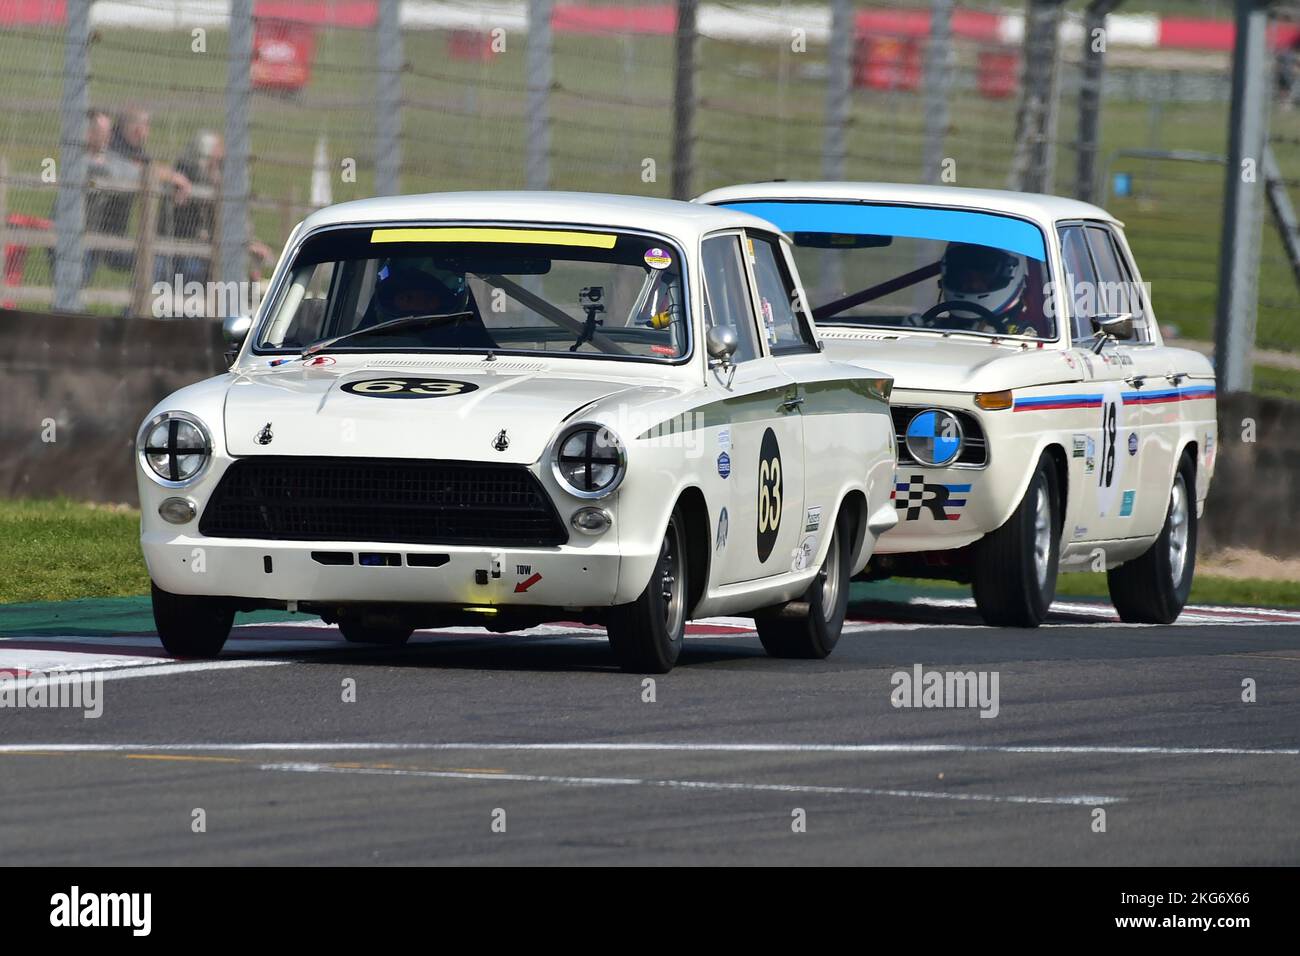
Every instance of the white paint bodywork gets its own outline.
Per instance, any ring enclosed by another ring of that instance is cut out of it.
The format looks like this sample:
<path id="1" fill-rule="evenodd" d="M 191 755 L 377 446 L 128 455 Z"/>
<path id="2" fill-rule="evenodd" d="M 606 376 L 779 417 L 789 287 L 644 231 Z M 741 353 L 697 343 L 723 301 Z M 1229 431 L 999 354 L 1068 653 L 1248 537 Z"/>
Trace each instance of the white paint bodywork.
<path id="1" fill-rule="evenodd" d="M 871 329 L 824 324 L 819 328 L 832 358 L 882 369 L 895 379 L 890 405 L 963 410 L 977 419 L 987 441 L 988 461 L 983 467 L 933 467 L 899 463 L 899 490 L 911 482 L 958 487 L 949 496 L 966 503 L 946 510 L 943 521 L 927 508 L 914 516 L 900 512 L 900 524 L 879 543 L 878 553 L 942 552 L 970 545 L 1002 525 L 1020 503 L 1040 456 L 1048 452 L 1064 463 L 1066 481 L 1060 563 L 1064 570 L 1115 566 L 1144 553 L 1162 530 L 1178 460 L 1187 448 L 1195 455 L 1197 509 L 1202 511 L 1213 473 L 1218 442 L 1212 364 L 1199 352 L 1166 346 L 1148 301 L 1151 341 L 1144 344 L 1107 343 L 1099 354 L 1093 353 L 1094 340 L 1072 341 L 1070 315 L 1060 314 L 1057 340 L 983 339 L 916 329 Z M 1046 243 L 1049 278 L 1065 289 L 1057 225 L 1077 221 L 1105 223 L 1113 230 L 1138 282 L 1142 281 L 1119 222 L 1099 207 L 1066 198 L 991 190 L 878 183 L 809 183 L 777 182 L 726 187 L 707 193 L 694 201 L 713 204 L 774 200 L 855 202 L 995 212 L 1037 225 Z M 1118 417 L 1117 470 L 1109 489 L 1100 486 L 1096 459 L 1101 455 L 1105 406 L 1114 403 Z M 976 393 L 1012 390 L 1015 409 L 985 411 L 975 406 Z M 1089 467 L 1088 440 L 1094 443 L 1093 465 Z M 1176 393 L 1154 402 L 1152 393 Z M 1133 435 L 1136 451 L 1129 454 L 1129 435 Z"/>
<path id="2" fill-rule="evenodd" d="M 572 609 L 607 607 L 634 601 L 648 584 L 673 508 L 684 496 L 699 495 L 706 517 L 686 530 L 707 539 L 707 580 L 691 615 L 741 613 L 794 598 L 805 591 L 826 555 L 835 517 L 841 508 L 853 508 L 857 531 L 852 562 L 855 573 L 867 564 L 877 537 L 897 521 L 890 500 L 894 459 L 892 429 L 881 391 L 887 378 L 816 352 L 759 358 L 736 366 L 735 382 L 709 367 L 703 344 L 699 244 L 713 232 L 742 230 L 782 238 L 770 225 L 745 214 L 668 201 L 563 193 L 463 193 L 365 200 L 319 210 L 294 230 L 256 321 L 230 371 L 167 396 L 149 414 L 180 410 L 199 418 L 212 435 L 212 461 L 200 478 L 181 490 L 164 487 L 137 461 L 144 554 L 155 583 L 174 594 L 234 596 L 262 602 L 413 602 L 464 607 L 524 606 Z M 335 226 L 434 223 L 636 230 L 665 238 L 687 253 L 686 283 L 693 347 L 688 360 L 675 364 L 584 357 L 500 355 L 490 362 L 482 350 L 451 354 L 335 353 L 324 367 L 294 361 L 274 368 L 253 350 L 260 327 L 271 311 L 297 249 L 308 236 Z M 199 534 L 199 518 L 183 526 L 168 524 L 157 513 L 161 501 L 176 494 L 192 501 L 199 517 L 226 469 L 238 459 L 265 454 L 508 463 L 526 466 L 539 480 L 569 535 L 567 544 L 545 548 L 213 538 Z M 628 474 L 614 493 L 595 502 L 574 496 L 552 473 L 553 447 L 561 430 L 578 421 L 605 424 L 623 440 Z M 777 546 L 765 563 L 754 557 L 759 440 L 768 425 L 780 431 L 786 488 Z M 433 401 L 385 401 L 341 391 L 341 384 L 387 374 L 449 378 L 477 385 L 473 392 Z M 310 556 L 321 550 L 446 554 L 450 561 L 439 567 L 323 566 Z M 610 511 L 613 527 L 597 537 L 578 533 L 569 523 L 574 511 L 594 504 Z M 273 423 L 274 443 L 263 447 L 255 438 L 266 423 Z M 718 542 L 719 514 L 726 507 L 730 521 L 725 543 Z M 725 446 L 732 462 L 729 477 L 721 476 L 717 458 Z M 820 527 L 807 532 L 809 509 L 821 509 Z M 505 429 L 509 446 L 499 451 L 492 440 Z M 542 577 L 523 591 L 517 587 L 535 572 Z M 794 395 L 806 398 L 803 407 L 782 405 Z"/>

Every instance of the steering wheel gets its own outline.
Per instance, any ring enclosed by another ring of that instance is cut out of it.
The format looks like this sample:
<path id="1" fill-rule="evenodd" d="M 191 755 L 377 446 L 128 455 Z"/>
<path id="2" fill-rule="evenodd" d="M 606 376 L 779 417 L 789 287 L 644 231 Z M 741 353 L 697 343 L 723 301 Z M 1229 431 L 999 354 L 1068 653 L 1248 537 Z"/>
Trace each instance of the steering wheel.
<path id="1" fill-rule="evenodd" d="M 1001 331 L 1006 332 L 1006 320 L 998 317 L 989 309 L 975 302 L 953 300 L 940 302 L 926 310 L 921 317 L 921 323 L 926 324 L 931 323 L 940 315 L 947 313 L 955 317 L 956 313 L 967 313 L 973 317 L 969 324 L 973 326 L 975 319 L 983 319 L 996 327 Z"/>

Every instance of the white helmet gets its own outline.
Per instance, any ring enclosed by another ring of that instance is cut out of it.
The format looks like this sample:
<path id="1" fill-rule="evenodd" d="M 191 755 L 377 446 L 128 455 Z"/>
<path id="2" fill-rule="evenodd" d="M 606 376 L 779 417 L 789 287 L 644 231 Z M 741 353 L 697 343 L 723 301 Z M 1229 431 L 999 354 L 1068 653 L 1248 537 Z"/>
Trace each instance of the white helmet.
<path id="1" fill-rule="evenodd" d="M 954 242 L 948 244 L 942 259 L 940 285 L 940 300 L 946 302 L 969 302 L 987 309 L 996 318 L 1001 319 L 1015 312 L 1022 306 L 1028 275 L 1027 265 L 1023 256 L 989 246 Z"/>

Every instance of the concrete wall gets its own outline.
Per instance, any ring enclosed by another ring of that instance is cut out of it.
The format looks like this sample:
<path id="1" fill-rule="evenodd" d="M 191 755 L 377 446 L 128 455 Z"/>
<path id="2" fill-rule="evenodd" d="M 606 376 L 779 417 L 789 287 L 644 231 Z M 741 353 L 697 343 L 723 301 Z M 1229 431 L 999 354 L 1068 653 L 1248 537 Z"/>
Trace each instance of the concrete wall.
<path id="1" fill-rule="evenodd" d="M 1300 556 L 1300 403 L 1236 393 L 1218 398 L 1219 446 L 1215 476 L 1201 528 L 1204 545 L 1250 547 L 1278 557 Z M 1252 421 L 1254 435 L 1245 435 Z"/>
<path id="2" fill-rule="evenodd" d="M 16 313 L 0 310 L 0 497 L 64 495 L 78 499 L 136 503 L 133 473 L 133 445 L 137 427 L 150 408 L 172 390 L 225 370 L 219 324 L 204 320 L 158 320 Z M 1252 547 L 1277 556 L 1300 556 L 1300 404 L 1246 395 L 1219 398 L 1220 432 L 1217 472 L 1202 528 L 1203 545 Z M 42 441 L 44 419 L 56 420 L 55 442 Z M 1255 421 L 1254 442 L 1242 440 L 1246 420 Z"/>
<path id="3" fill-rule="evenodd" d="M 153 405 L 175 389 L 226 369 L 219 323 L 206 320 L 158 320 L 22 313 L 0 309 L 0 497 L 42 497 L 60 495 L 86 500 L 138 503 L 133 470 L 134 440 L 138 426 Z M 54 442 L 45 441 L 46 419 L 54 419 Z"/>

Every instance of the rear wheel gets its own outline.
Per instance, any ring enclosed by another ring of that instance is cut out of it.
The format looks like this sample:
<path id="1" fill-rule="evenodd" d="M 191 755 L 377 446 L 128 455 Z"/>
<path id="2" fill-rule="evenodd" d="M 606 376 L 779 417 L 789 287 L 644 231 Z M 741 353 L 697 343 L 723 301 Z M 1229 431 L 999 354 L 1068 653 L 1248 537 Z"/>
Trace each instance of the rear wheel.
<path id="1" fill-rule="evenodd" d="M 972 576 L 972 588 L 977 607 L 986 624 L 993 626 L 1036 627 L 1044 620 L 1055 594 L 1059 555 L 1060 522 L 1060 497 L 1056 469 L 1048 454 L 1044 454 L 1039 460 L 1024 497 L 1011 517 L 1000 527 L 980 540 L 976 547 Z"/>
<path id="2" fill-rule="evenodd" d="M 213 658 L 220 653 L 233 624 L 234 608 L 230 601 L 224 598 L 171 594 L 151 582 L 152 608 L 157 631 L 163 647 L 173 656 L 188 658 Z"/>
<path id="3" fill-rule="evenodd" d="M 1176 620 L 1188 600 L 1195 567 L 1198 526 L 1194 496 L 1195 474 L 1191 456 L 1185 455 L 1181 460 L 1171 488 L 1165 523 L 1156 541 L 1142 556 L 1108 571 L 1108 584 L 1112 601 L 1122 621 L 1136 623 L 1169 624 Z"/>
<path id="4" fill-rule="evenodd" d="M 623 670 L 638 673 L 666 673 L 671 670 L 680 653 L 685 630 L 688 574 L 686 545 L 683 520 L 680 509 L 674 509 L 662 542 L 659 557 L 646 588 L 636 601 L 612 608 L 607 624 L 607 631 L 613 651 Z"/>
<path id="5" fill-rule="evenodd" d="M 841 517 L 836 523 L 826 558 L 805 594 L 800 599 L 776 608 L 769 608 L 755 615 L 756 628 L 765 651 L 772 657 L 785 658 L 822 659 L 828 656 L 838 642 L 846 615 L 851 574 L 849 540 L 846 521 Z"/>

